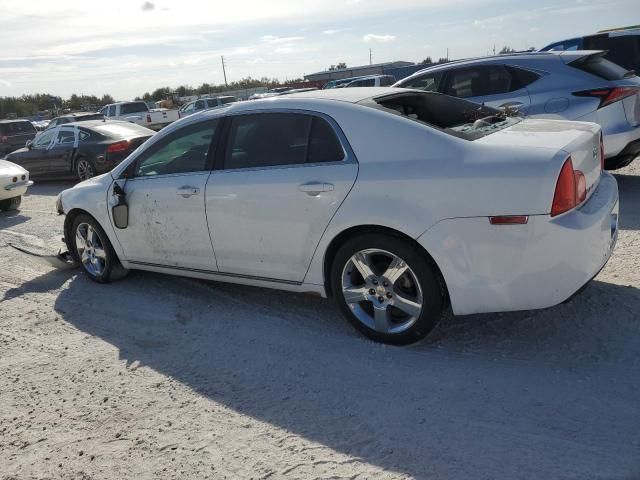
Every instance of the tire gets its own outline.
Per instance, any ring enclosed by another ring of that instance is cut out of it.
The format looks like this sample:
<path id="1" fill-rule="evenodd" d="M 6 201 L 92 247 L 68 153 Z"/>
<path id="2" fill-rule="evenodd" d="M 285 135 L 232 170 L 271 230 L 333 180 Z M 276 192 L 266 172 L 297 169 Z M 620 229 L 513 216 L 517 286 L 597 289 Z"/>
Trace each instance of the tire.
<path id="1" fill-rule="evenodd" d="M 331 288 L 340 308 L 351 324 L 367 337 L 375 341 L 395 345 L 404 345 L 416 342 L 427 336 L 441 319 L 445 302 L 444 288 L 436 267 L 432 260 L 409 241 L 391 235 L 371 233 L 349 239 L 337 251 L 331 270 Z"/>
<path id="2" fill-rule="evenodd" d="M 122 278 L 127 274 L 127 270 L 123 268 L 105 232 L 94 218 L 86 214 L 80 214 L 74 220 L 67 238 L 71 253 L 74 258 L 82 267 L 85 273 L 93 280 L 99 283 L 107 283 Z M 85 242 L 88 237 L 90 243 Z"/>
<path id="3" fill-rule="evenodd" d="M 0 210 L 3 211 L 11 211 L 16 210 L 20 207 L 22 197 L 20 196 L 19 196 L 11 198 L 0 201 Z"/>
<path id="4" fill-rule="evenodd" d="M 91 178 L 96 175 L 96 171 L 95 167 L 92 162 L 84 157 L 77 157 L 75 165 L 75 171 L 77 176 L 80 181 L 83 181 Z"/>

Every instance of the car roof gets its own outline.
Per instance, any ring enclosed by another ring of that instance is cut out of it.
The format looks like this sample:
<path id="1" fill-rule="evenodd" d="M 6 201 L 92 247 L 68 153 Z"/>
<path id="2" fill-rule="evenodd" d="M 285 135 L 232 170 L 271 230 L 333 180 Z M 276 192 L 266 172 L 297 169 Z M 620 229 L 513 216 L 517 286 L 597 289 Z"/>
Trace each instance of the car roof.
<path id="1" fill-rule="evenodd" d="M 353 103 L 357 103 L 367 99 L 393 93 L 397 93 L 402 89 L 387 87 L 363 87 L 361 88 L 339 89 L 314 90 L 294 93 L 284 96 L 280 96 L 264 99 L 256 100 L 256 102 L 276 102 L 288 99 L 332 100 Z"/>
<path id="2" fill-rule="evenodd" d="M 92 127 L 99 126 L 107 124 L 117 124 L 130 126 L 133 123 L 125 121 L 103 119 L 93 119 L 91 120 L 86 120 L 70 123 L 72 124 L 63 124 L 58 127 L 71 127 L 69 128 L 80 127 L 90 128 Z"/>
<path id="3" fill-rule="evenodd" d="M 11 123 L 22 122 L 26 122 L 31 123 L 29 120 L 25 119 L 7 119 L 3 120 L 0 120 L 0 123 L 4 124 Z"/>

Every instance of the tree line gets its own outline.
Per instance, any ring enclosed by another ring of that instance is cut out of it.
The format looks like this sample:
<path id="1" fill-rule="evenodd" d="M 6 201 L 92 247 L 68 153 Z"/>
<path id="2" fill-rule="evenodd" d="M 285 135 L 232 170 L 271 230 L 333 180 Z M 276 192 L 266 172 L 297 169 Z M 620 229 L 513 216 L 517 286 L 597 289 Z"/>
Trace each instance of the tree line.
<path id="1" fill-rule="evenodd" d="M 7 116 L 26 117 L 36 116 L 38 112 L 49 111 L 57 112 L 66 109 L 74 111 L 89 110 L 115 101 L 109 93 L 99 97 L 91 95 L 83 95 L 81 96 L 74 94 L 67 99 L 47 93 L 41 93 L 39 94 L 30 94 L 17 97 L 0 97 L 0 118 L 7 118 Z"/>

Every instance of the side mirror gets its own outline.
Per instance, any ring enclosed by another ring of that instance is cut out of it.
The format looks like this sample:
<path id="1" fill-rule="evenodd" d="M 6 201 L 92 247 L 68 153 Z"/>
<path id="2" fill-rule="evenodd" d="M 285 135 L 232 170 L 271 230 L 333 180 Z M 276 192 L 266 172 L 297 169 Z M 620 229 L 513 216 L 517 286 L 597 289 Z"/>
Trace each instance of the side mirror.
<path id="1" fill-rule="evenodd" d="M 112 208 L 113 221 L 115 225 L 118 229 L 126 229 L 128 226 L 128 205 L 125 203 L 120 203 L 116 205 Z"/>
<path id="2" fill-rule="evenodd" d="M 31 149 L 33 144 L 33 140 L 27 140 L 25 144 L 25 147 L 29 149 Z"/>
<path id="3" fill-rule="evenodd" d="M 118 202 L 112 209 L 112 213 L 113 221 L 117 229 L 126 229 L 128 226 L 128 205 L 125 199 L 126 194 L 123 188 L 115 182 L 113 190 L 113 194 L 118 197 Z"/>

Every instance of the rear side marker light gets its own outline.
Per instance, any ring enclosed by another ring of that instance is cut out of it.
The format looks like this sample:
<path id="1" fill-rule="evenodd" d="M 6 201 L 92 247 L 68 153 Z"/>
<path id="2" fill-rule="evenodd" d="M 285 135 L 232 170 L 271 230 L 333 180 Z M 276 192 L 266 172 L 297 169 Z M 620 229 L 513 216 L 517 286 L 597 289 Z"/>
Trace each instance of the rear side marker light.
<path id="1" fill-rule="evenodd" d="M 598 108 L 602 108 L 606 106 L 634 95 L 640 92 L 640 87 L 616 87 L 612 88 L 606 88 L 583 91 L 575 92 L 574 91 L 573 96 L 598 98 L 600 101 Z"/>
<path id="2" fill-rule="evenodd" d="M 519 215 L 515 216 L 497 216 L 489 217 L 489 220 L 492 225 L 520 225 L 528 223 L 528 216 Z"/>

